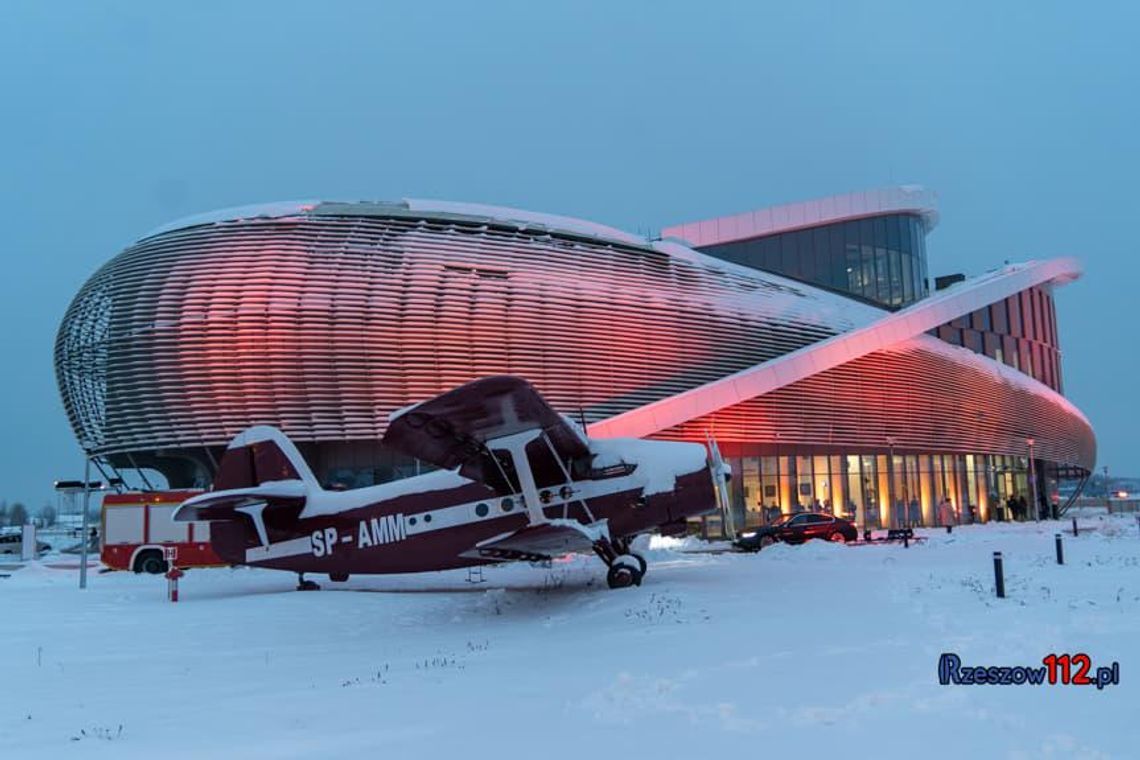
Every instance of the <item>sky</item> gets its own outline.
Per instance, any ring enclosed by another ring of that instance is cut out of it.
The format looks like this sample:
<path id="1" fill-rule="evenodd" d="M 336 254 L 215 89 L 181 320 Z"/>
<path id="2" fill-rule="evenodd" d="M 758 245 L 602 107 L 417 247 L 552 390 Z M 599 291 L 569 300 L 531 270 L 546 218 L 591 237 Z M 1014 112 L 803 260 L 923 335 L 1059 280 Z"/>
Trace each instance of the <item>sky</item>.
<path id="1" fill-rule="evenodd" d="M 66 2 L 7 0 L 0 4 L 0 358 L 0 498 L 38 506 L 51 498 L 54 479 L 81 477 L 82 457 L 62 408 L 51 360 L 55 334 L 72 296 L 97 268 L 140 235 L 173 218 L 221 207 L 295 198 L 356 199 L 440 198 L 507 205 L 586 218 L 644 234 L 680 222 L 892 184 L 919 183 L 938 192 L 942 221 L 927 239 L 932 273 L 979 273 L 1008 261 L 1073 255 L 1084 261 L 1086 276 L 1056 293 L 1066 394 L 1086 413 L 1098 434 L 1100 463 L 1115 473 L 1140 474 L 1140 457 L 1131 438 L 1140 428 L 1136 386 L 1140 363 L 1132 316 L 1140 239 L 1140 128 L 1139 4 L 1019 2 L 477 2 Z"/>

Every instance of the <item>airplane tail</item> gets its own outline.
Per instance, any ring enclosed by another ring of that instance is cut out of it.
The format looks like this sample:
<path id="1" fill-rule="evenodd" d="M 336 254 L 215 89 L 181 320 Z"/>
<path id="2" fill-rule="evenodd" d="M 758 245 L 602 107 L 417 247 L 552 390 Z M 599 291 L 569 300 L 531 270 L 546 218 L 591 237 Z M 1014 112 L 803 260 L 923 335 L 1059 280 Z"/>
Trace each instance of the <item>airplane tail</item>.
<path id="1" fill-rule="evenodd" d="M 182 503 L 173 516 L 178 521 L 251 522 L 262 544 L 268 544 L 263 517 L 265 511 L 286 510 L 290 519 L 296 519 L 311 493 L 321 490 L 319 484 L 297 448 L 280 430 L 270 426 L 254 426 L 240 433 L 232 440 L 220 462 L 211 489 Z"/>
<path id="2" fill-rule="evenodd" d="M 239 489 L 256 487 L 268 482 L 298 480 L 310 487 L 318 487 L 316 479 L 299 451 L 283 432 L 272 426 L 260 425 L 251 427 L 240 433 L 232 440 L 220 462 L 212 487 L 214 491 Z"/>

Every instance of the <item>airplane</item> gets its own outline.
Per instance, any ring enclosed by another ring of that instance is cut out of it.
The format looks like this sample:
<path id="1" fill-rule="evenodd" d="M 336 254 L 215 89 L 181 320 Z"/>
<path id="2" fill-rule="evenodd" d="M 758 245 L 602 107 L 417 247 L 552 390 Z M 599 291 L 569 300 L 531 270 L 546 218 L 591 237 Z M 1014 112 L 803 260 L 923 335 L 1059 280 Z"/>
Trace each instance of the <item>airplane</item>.
<path id="1" fill-rule="evenodd" d="M 639 585 L 648 568 L 645 558 L 630 549 L 632 538 L 655 530 L 669 535 L 685 531 L 686 519 L 725 508 L 729 470 L 711 437 L 708 445 L 629 439 L 589 439 L 578 425 L 555 411 L 527 381 L 513 376 L 492 376 L 475 380 L 427 401 L 394 412 L 382 441 L 388 446 L 441 469 L 370 487 L 339 491 L 322 489 L 295 445 L 277 428 L 259 424 L 236 435 L 221 460 L 211 490 L 184 501 L 173 516 L 176 521 L 209 521 L 212 548 L 225 562 L 297 572 L 299 591 L 320 588 L 304 574 L 325 574 L 336 583 L 354 574 L 410 573 L 518 561 L 544 562 L 569 553 L 594 552 L 605 564 L 610 589 Z"/>

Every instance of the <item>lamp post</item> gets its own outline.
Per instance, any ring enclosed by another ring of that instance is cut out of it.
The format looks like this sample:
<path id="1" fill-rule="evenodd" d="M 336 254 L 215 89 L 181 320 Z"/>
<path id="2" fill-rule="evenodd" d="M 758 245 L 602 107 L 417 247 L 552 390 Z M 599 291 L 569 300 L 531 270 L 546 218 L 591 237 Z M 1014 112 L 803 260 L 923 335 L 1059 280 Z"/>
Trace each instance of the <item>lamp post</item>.
<path id="1" fill-rule="evenodd" d="M 1107 465 L 1103 465 L 1105 493 L 1106 507 L 1106 511 L 1111 515 L 1111 504 L 1110 500 L 1111 496 L 1111 492 L 1109 478 L 1109 469 Z"/>
<path id="2" fill-rule="evenodd" d="M 1040 519 L 1040 510 L 1038 500 L 1038 489 L 1036 477 L 1034 454 L 1035 439 L 1031 437 L 1027 439 L 1029 455 L 1029 472 L 1031 483 L 1031 490 L 1033 502 L 1032 507 L 1034 511 L 1034 518 L 1037 523 Z"/>
<path id="3" fill-rule="evenodd" d="M 84 481 L 64 480 L 57 480 L 54 485 L 55 491 L 67 495 L 71 500 L 75 494 L 83 492 L 83 512 L 81 517 L 80 574 L 79 582 L 81 590 L 86 588 L 86 576 L 87 558 L 89 547 L 89 519 L 88 512 L 89 508 L 90 492 L 94 490 L 101 491 L 106 490 L 103 481 L 90 481 L 90 470 L 91 460 L 88 455 L 85 460 Z M 122 481 L 111 480 L 113 483 Z"/>

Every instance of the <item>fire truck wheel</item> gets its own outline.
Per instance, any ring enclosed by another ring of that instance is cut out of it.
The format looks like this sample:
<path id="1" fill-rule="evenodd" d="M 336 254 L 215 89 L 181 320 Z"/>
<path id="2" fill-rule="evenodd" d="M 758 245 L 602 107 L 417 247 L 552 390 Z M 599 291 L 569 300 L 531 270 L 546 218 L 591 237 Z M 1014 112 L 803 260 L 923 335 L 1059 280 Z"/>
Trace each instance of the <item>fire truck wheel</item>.
<path id="1" fill-rule="evenodd" d="M 166 572 L 168 568 L 166 562 L 163 558 L 161 553 L 156 550 L 144 551 L 136 558 L 135 565 L 135 573 L 141 572 L 151 574 L 162 574 Z"/>

